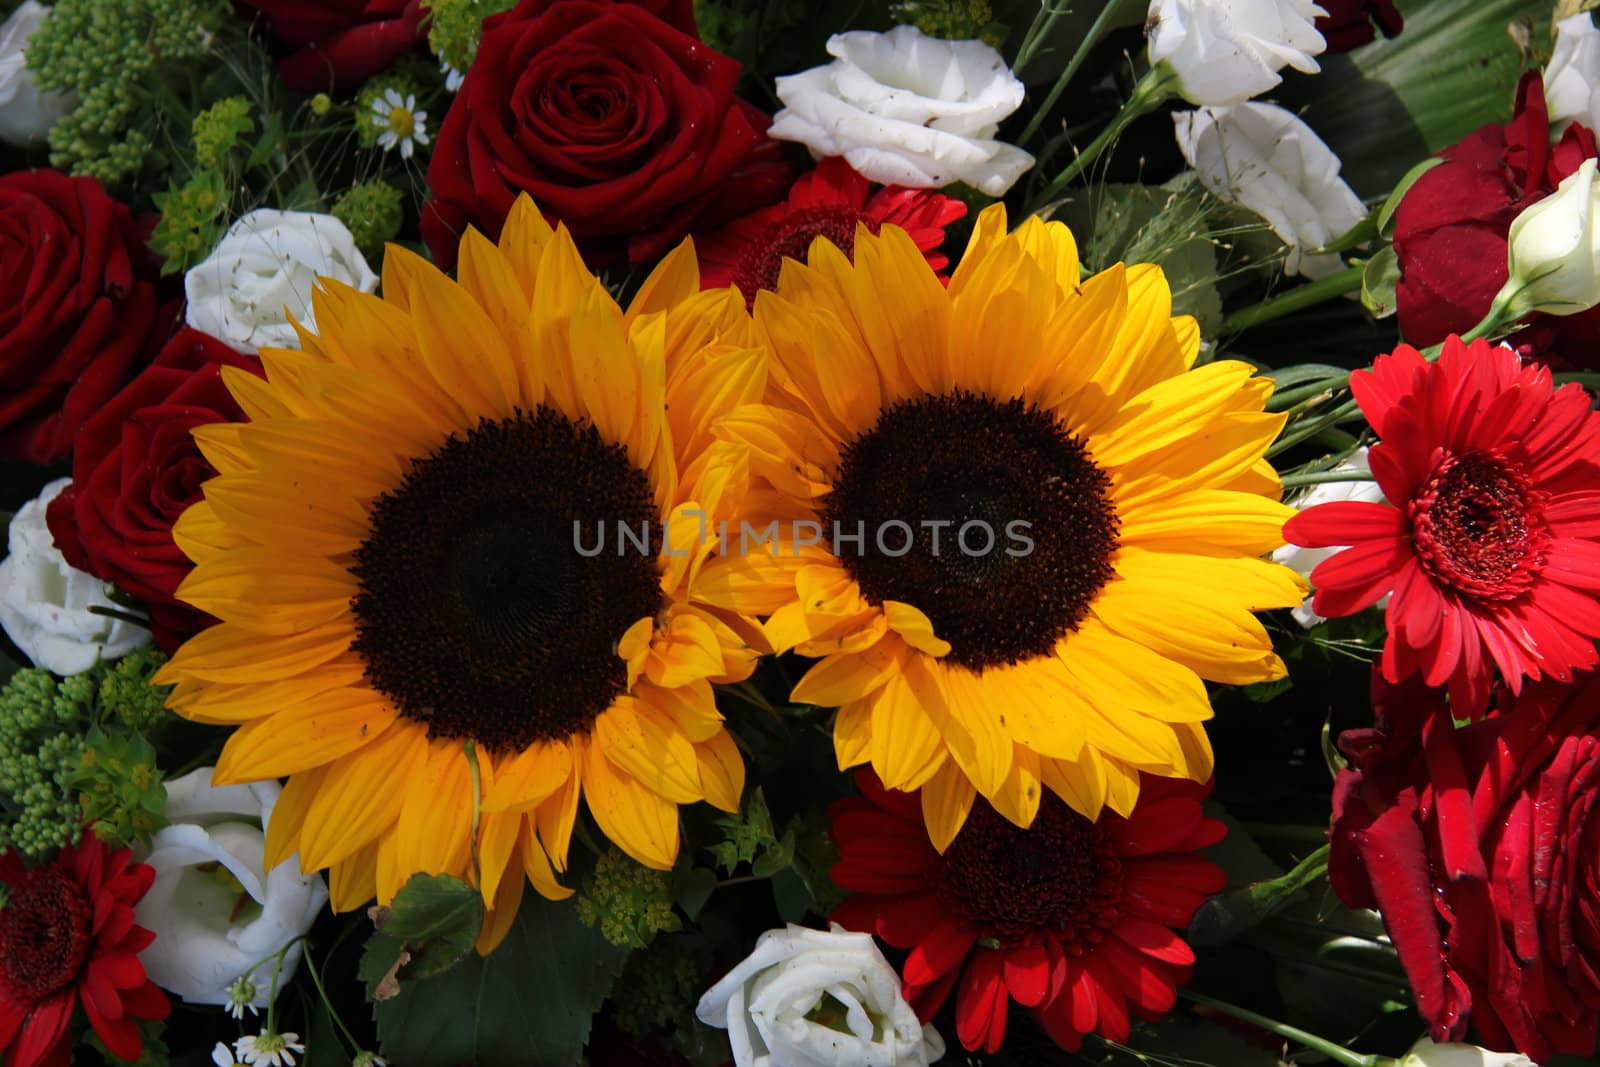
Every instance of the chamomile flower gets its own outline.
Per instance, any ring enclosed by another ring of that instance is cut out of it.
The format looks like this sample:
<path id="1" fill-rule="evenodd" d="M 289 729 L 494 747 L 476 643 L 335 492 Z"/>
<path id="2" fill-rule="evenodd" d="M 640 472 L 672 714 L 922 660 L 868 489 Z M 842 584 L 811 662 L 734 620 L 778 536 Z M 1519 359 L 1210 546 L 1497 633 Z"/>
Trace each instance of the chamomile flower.
<path id="1" fill-rule="evenodd" d="M 212 1051 L 211 1058 L 216 1067 L 244 1067 L 234 1057 L 231 1051 L 226 1043 L 218 1041 Z"/>
<path id="2" fill-rule="evenodd" d="M 371 122 L 380 132 L 376 142 L 387 151 L 398 146 L 402 157 L 411 159 L 417 145 L 427 145 L 429 141 L 426 124 L 427 112 L 417 109 L 415 95 L 408 93 L 402 96 L 398 89 L 390 88 L 372 102 Z"/>
<path id="3" fill-rule="evenodd" d="M 445 77 L 445 86 L 446 90 L 453 93 L 459 90 L 464 81 L 464 72 L 455 68 L 445 56 L 440 56 L 440 68 Z"/>
<path id="4" fill-rule="evenodd" d="M 246 976 L 238 979 L 227 988 L 228 1000 L 226 1009 L 231 1016 L 237 1020 L 242 1020 L 246 1009 L 253 1015 L 259 1014 L 254 1002 L 258 993 L 256 985 Z"/>
<path id="5" fill-rule="evenodd" d="M 294 1032 L 277 1033 L 265 1028 L 260 1034 L 244 1036 L 235 1040 L 234 1049 L 240 1063 L 249 1067 L 292 1067 L 296 1063 L 294 1053 L 304 1054 L 306 1048 L 298 1039 L 298 1034 Z"/>

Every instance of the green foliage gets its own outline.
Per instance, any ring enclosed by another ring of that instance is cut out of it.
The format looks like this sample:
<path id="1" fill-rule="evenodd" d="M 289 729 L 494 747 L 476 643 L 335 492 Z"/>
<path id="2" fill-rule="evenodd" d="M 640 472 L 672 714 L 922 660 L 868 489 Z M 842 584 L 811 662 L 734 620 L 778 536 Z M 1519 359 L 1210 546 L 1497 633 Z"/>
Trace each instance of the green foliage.
<path id="1" fill-rule="evenodd" d="M 725 832 L 724 839 L 709 848 L 716 863 L 726 874 L 731 874 L 742 863 L 753 863 L 758 853 L 779 846 L 762 789 L 758 787 L 751 792 L 742 812 L 719 817 L 715 821 Z"/>
<path id="2" fill-rule="evenodd" d="M 458 72 L 465 72 L 475 56 L 484 19 L 512 7 L 515 0 L 424 0 L 423 8 L 431 14 L 428 24 L 428 43 L 433 53 Z"/>
<path id="3" fill-rule="evenodd" d="M 1007 36 L 1007 27 L 995 22 L 993 10 L 987 0 L 903 0 L 890 6 L 890 12 L 897 22 L 913 25 L 930 37 L 957 40 L 979 39 L 997 49 Z"/>
<path id="4" fill-rule="evenodd" d="M 223 235 L 223 215 L 227 203 L 222 175 L 214 170 L 196 171 L 181 187 L 172 185 L 167 192 L 155 194 L 154 200 L 161 217 L 151 236 L 151 247 L 164 257 L 162 272 L 168 274 L 183 272 L 204 259 Z"/>
<path id="5" fill-rule="evenodd" d="M 679 930 L 682 924 L 673 909 L 674 898 L 669 874 L 642 866 L 613 847 L 599 858 L 576 903 L 578 917 L 588 927 L 597 927 L 608 943 L 621 947 L 642 948 L 650 944 L 658 933 Z"/>
<path id="6" fill-rule="evenodd" d="M 404 219 L 403 194 L 401 190 L 381 180 L 358 183 L 340 196 L 333 204 L 332 213 L 349 228 L 358 247 L 368 259 L 376 259 L 382 251 L 383 245 L 397 237 Z"/>
<path id="7" fill-rule="evenodd" d="M 381 1000 L 393 988 L 379 990 L 386 982 L 404 982 L 433 976 L 448 970 L 471 950 L 482 926 L 483 908 L 480 893 L 464 881 L 448 875 L 431 875 L 414 873 L 397 894 L 389 907 L 376 909 L 374 921 L 377 929 L 367 946 L 358 971 L 368 986 L 369 995 Z"/>
<path id="8" fill-rule="evenodd" d="M 166 691 L 149 685 L 149 678 L 163 658 L 159 652 L 145 652 L 58 681 L 47 671 L 31 667 L 15 672 L 0 691 L 0 816 L 0 849 L 12 849 L 34 863 L 77 838 L 83 819 L 94 818 L 102 839 L 124 845 L 159 828 L 165 797 L 153 747 L 143 734 L 157 729 L 170 714 L 160 707 Z"/>
<path id="9" fill-rule="evenodd" d="M 41 87 L 79 94 L 79 106 L 50 130 L 51 164 L 76 175 L 92 175 L 111 187 L 137 176 L 155 146 L 152 129 L 157 127 L 164 81 L 172 72 L 207 55 L 219 27 L 233 15 L 228 0 L 60 0 L 27 47 L 27 61 Z"/>
<path id="10" fill-rule="evenodd" d="M 578 920 L 571 901 L 551 902 L 531 893 L 526 896 L 506 940 L 487 959 L 473 955 L 442 975 L 402 985 L 396 996 L 377 1004 L 375 1011 L 384 1056 L 391 1062 L 413 1067 L 454 1067 L 465 1062 L 563 1066 L 578 1063 L 596 1011 L 609 993 L 625 961 L 627 950 L 613 945 Z"/>
<path id="11" fill-rule="evenodd" d="M 256 126 L 250 115 L 251 103 L 243 96 L 229 96 L 196 115 L 191 126 L 197 161 L 202 168 L 220 170 L 226 166 L 229 154 L 245 137 L 255 132 Z"/>
<path id="12" fill-rule="evenodd" d="M 662 938 L 644 950 L 630 954 L 610 999 L 612 1018 L 622 1031 L 636 1038 L 674 1027 L 693 1016 L 694 1008 L 705 985 L 703 963 L 696 952 L 687 951 L 679 939 Z"/>

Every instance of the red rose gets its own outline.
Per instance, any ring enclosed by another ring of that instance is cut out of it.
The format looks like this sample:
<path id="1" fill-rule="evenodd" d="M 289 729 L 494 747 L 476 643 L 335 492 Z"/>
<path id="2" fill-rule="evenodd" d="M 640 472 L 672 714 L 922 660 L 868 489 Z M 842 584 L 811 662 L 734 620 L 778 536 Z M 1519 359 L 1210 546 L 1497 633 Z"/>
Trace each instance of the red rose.
<path id="1" fill-rule="evenodd" d="M 45 516 L 57 546 L 71 565 L 112 583 L 147 604 L 158 643 L 169 651 L 209 622 L 207 616 L 173 599 L 174 590 L 194 565 L 173 541 L 172 525 L 191 504 L 201 499 L 201 485 L 216 474 L 191 437 L 192 428 L 214 422 L 240 421 L 244 416 L 222 381 L 221 366 L 233 366 L 260 373 L 258 362 L 195 330 L 184 328 L 166 344 L 157 359 L 82 427 L 74 454 L 73 483 L 52 501 Z"/>
<path id="2" fill-rule="evenodd" d="M 1396 36 L 1403 28 L 1403 16 L 1396 8 L 1393 0 L 1317 0 L 1327 14 L 1317 18 L 1315 25 L 1326 41 L 1326 51 L 1330 53 L 1347 52 L 1373 41 L 1377 35 L 1373 24 L 1387 39 Z"/>
<path id="3" fill-rule="evenodd" d="M 427 175 L 433 198 L 423 211 L 421 229 L 437 263 L 453 266 L 459 236 L 469 224 L 494 238 L 519 191 L 529 193 L 547 217 L 564 222 L 589 257 L 597 261 L 652 262 L 689 230 L 710 228 L 771 203 L 785 194 L 789 173 L 783 146 L 765 137 L 768 117 L 733 96 L 740 66 L 639 5 L 607 0 L 524 0 L 515 9 L 487 20 L 475 60 L 441 128 Z"/>
<path id="4" fill-rule="evenodd" d="M 1470 1019 L 1488 1048 L 1519 1051 L 1542 1063 L 1554 1053 L 1593 1054 L 1600 1015 L 1600 676 L 1589 672 L 1564 685 L 1550 680 L 1531 686 L 1497 716 L 1457 730 L 1440 692 L 1415 683 L 1394 687 L 1375 679 L 1376 729 L 1345 732 L 1339 744 L 1351 762 L 1336 782 L 1329 881 L 1347 905 L 1379 908 L 1434 1041 L 1461 1041 Z"/>
<path id="5" fill-rule="evenodd" d="M 279 73 L 292 91 L 308 95 L 319 92 L 346 93 L 390 66 L 420 44 L 423 0 L 236 0 L 240 8 L 257 10 L 266 18 L 273 38 L 290 51 L 278 64 Z"/>
<path id="6" fill-rule="evenodd" d="M 0 174 L 0 454 L 46 465 L 66 457 L 81 425 L 129 379 L 157 316 L 155 285 L 159 270 L 126 207 L 110 198 L 96 178 L 72 178 L 50 169 Z"/>
<path id="7" fill-rule="evenodd" d="M 1519 85 L 1516 115 L 1508 125 L 1488 124 L 1439 154 L 1446 161 L 1425 173 L 1404 196 L 1395 215 L 1394 247 L 1402 274 L 1397 291 L 1399 325 L 1408 343 L 1423 347 L 1442 342 L 1449 333 L 1464 334 L 1485 317 L 1494 297 L 1507 278 L 1507 236 L 1512 222 L 1523 209 L 1548 195 L 1586 159 L 1597 155 L 1594 133 L 1574 123 L 1554 147 L 1550 145 L 1548 116 L 1541 77 L 1533 71 Z M 1571 317 L 1532 316 L 1531 325 L 1513 336 L 1524 355 L 1557 366 L 1600 367 L 1600 309 Z"/>

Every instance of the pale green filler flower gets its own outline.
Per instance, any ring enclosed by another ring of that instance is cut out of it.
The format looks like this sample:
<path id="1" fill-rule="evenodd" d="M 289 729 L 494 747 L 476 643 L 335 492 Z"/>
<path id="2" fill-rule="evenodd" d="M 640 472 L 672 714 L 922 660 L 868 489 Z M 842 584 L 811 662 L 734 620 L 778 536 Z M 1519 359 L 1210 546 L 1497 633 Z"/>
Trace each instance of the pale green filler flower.
<path id="1" fill-rule="evenodd" d="M 241 138 L 255 132 L 256 126 L 250 115 L 251 105 L 249 100 L 241 96 L 231 96 L 221 100 L 196 116 L 192 124 L 192 134 L 195 146 L 196 160 L 202 168 L 213 169 L 223 168 L 231 151 L 239 144 Z"/>
<path id="2" fill-rule="evenodd" d="M 401 190 L 383 181 L 370 181 L 355 185 L 334 202 L 332 212 L 350 231 L 360 251 L 370 259 L 376 259 L 381 252 L 384 244 L 398 236 L 404 218 L 403 201 L 404 197 Z"/>
<path id="3" fill-rule="evenodd" d="M 673 910 L 673 899 L 667 874 L 641 865 L 612 847 L 598 861 L 577 902 L 578 917 L 588 926 L 598 926 L 603 937 L 612 945 L 641 948 L 649 944 L 658 933 L 679 930 L 682 924 Z"/>

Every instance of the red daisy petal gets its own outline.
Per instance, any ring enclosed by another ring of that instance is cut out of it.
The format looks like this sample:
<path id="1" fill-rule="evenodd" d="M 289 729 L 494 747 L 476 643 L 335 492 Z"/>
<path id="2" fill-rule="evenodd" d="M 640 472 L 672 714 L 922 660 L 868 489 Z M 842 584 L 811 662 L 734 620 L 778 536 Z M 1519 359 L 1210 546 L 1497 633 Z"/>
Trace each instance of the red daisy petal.
<path id="1" fill-rule="evenodd" d="M 123 992 L 121 998 L 126 1015 L 133 1018 L 148 1020 L 163 1020 L 169 1017 L 171 1010 L 171 1004 L 158 986 L 148 980 L 145 984 Z"/>
<path id="2" fill-rule="evenodd" d="M 1313 608 L 1317 613 L 1329 617 L 1340 617 L 1353 614 L 1375 604 L 1393 589 L 1396 575 L 1412 555 L 1407 541 L 1395 538 L 1360 543 L 1337 553 L 1317 565 L 1311 573 L 1311 580 L 1316 589 Z"/>
<path id="3" fill-rule="evenodd" d="M 17 1067 L 41 1063 L 51 1056 L 65 1040 L 75 998 L 74 991 L 70 987 L 49 997 L 35 1006 L 24 1023 L 6 1062 Z M 134 1055 L 126 1058 L 136 1058 L 139 1052 L 135 1048 Z"/>
<path id="4" fill-rule="evenodd" d="M 905 984 L 904 991 L 906 998 L 918 1015 L 919 1019 L 925 1023 L 931 1020 L 943 1006 L 961 974 L 961 969 L 953 968 L 941 976 L 934 982 L 924 986 Z"/>
<path id="5" fill-rule="evenodd" d="M 92 967 L 101 972 L 114 987 L 120 990 L 128 990 L 144 984 L 146 980 L 146 972 L 136 955 L 126 952 L 112 951 L 100 956 L 93 961 Z"/>
<path id="6" fill-rule="evenodd" d="M 965 1048 L 972 1052 L 982 1048 L 991 1054 L 999 1049 L 1005 1033 L 1008 1002 L 1006 986 L 1002 976 L 1001 953 L 993 950 L 981 950 L 975 953 L 964 974 L 958 991 L 956 1012 L 958 1037 Z"/>
<path id="7" fill-rule="evenodd" d="M 1124 916 L 1114 932 L 1122 941 L 1150 957 L 1179 966 L 1191 966 L 1195 960 L 1192 949 L 1181 937 L 1167 927 L 1132 916 Z"/>
<path id="8" fill-rule="evenodd" d="M 956 919 L 951 918 L 928 931 L 908 956 L 903 968 L 905 980 L 918 984 L 928 984 L 958 964 L 977 941 L 977 932 Z"/>
<path id="9" fill-rule="evenodd" d="M 28 1013 L 29 1007 L 5 995 L 4 990 L 0 990 L 0 1050 L 5 1049 L 20 1028 Z"/>
<path id="10" fill-rule="evenodd" d="M 141 1049 L 141 1036 L 137 1025 L 131 1017 L 125 1015 L 115 1018 L 104 1015 L 95 1003 L 85 997 L 83 1003 L 85 1014 L 96 1033 L 114 1055 L 124 1060 L 133 1060 L 139 1057 Z"/>
<path id="11" fill-rule="evenodd" d="M 1003 965 L 1002 970 L 1006 987 L 1012 998 L 1025 1007 L 1033 1007 L 1042 1003 L 1048 992 L 1050 984 L 1050 961 L 1048 953 L 1042 945 L 1034 945 L 1009 950 L 1003 953 Z"/>

